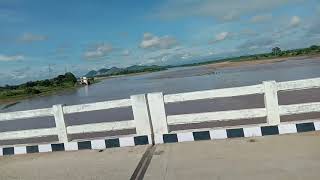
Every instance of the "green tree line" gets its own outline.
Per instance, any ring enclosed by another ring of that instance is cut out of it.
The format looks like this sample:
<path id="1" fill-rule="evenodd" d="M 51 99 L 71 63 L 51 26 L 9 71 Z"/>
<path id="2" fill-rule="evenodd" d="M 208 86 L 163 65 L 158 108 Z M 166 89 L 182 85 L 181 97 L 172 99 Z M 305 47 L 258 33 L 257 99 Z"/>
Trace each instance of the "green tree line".
<path id="1" fill-rule="evenodd" d="M 69 72 L 62 75 L 58 75 L 57 77 L 50 79 L 41 80 L 35 81 L 31 81 L 18 85 L 6 85 L 2 87 L 0 85 L 0 98 L 20 97 L 34 95 L 38 94 L 52 92 L 50 91 L 57 90 L 67 88 L 74 87 L 77 81 L 77 79 L 74 74 L 73 74 Z"/>

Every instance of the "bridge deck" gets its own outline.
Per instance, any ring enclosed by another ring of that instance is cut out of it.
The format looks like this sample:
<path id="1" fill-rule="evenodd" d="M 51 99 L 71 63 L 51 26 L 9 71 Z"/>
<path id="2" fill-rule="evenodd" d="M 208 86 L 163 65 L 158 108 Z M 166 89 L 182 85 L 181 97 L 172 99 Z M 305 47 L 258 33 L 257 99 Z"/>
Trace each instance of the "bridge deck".
<path id="1" fill-rule="evenodd" d="M 167 144 L 157 145 L 150 164 L 146 172 L 144 179 L 160 180 L 182 179 L 186 180 L 191 179 L 222 179 L 226 180 L 230 179 L 258 179 L 262 180 L 266 179 L 319 179 L 320 159 L 320 132 L 305 133 L 276 136 L 269 136 L 254 138 L 248 138 L 208 141 Z M 94 151 L 90 151 L 64 152 L 21 155 L 6 157 L 0 157 L 0 179 L 28 179 L 32 180 L 43 179 L 122 179 L 129 179 L 147 148 L 146 146 L 136 146 L 138 147 L 109 149 L 102 152 Z"/>

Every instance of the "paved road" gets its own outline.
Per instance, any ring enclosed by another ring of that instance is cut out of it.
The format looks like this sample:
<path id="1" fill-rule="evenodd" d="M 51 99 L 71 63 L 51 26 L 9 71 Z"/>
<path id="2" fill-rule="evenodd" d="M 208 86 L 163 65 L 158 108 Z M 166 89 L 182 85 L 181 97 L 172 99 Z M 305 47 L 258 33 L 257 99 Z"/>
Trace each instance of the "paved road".
<path id="1" fill-rule="evenodd" d="M 252 139 L 243 138 L 239 139 L 208 141 L 180 143 L 174 144 L 157 145 L 153 157 L 145 175 L 144 179 L 149 180 L 172 180 L 176 179 L 189 180 L 197 179 L 224 180 L 247 180 L 254 179 L 265 180 L 276 179 L 287 180 L 313 179 L 318 180 L 320 176 L 320 132 L 313 132 L 290 135 L 260 137 Z M 138 146 L 140 147 L 108 149 L 102 152 L 94 151 L 61 152 L 29 155 L 22 155 L 7 157 L 0 157 L 0 180 L 11 180 L 15 179 L 28 180 L 38 180 L 42 179 L 51 180 L 56 179 L 60 180 L 64 179 L 73 180 L 98 180 L 102 179 L 115 180 L 129 179 L 143 154 L 146 150 L 148 146 Z"/>
<path id="2" fill-rule="evenodd" d="M 92 150 L 87 150 L 71 152 L 60 152 L 36 154 L 20 155 L 8 157 L 0 157 L 0 180 L 123 180 L 131 179 L 130 178 L 142 156 L 147 148 L 147 146 L 140 146 L 138 147 L 121 148 L 109 149 L 102 152 Z"/>
<path id="3" fill-rule="evenodd" d="M 237 139 L 214 141 L 205 141 L 193 143 L 183 143 L 171 145 L 166 145 L 158 146 L 156 150 L 150 165 L 145 175 L 145 180 L 173 180 L 177 179 L 186 180 L 193 180 L 197 179 L 206 180 L 267 180 L 273 179 L 290 180 L 318 180 L 320 176 L 320 133 L 313 132 L 293 135 L 287 135 L 262 137 L 251 139 Z"/>

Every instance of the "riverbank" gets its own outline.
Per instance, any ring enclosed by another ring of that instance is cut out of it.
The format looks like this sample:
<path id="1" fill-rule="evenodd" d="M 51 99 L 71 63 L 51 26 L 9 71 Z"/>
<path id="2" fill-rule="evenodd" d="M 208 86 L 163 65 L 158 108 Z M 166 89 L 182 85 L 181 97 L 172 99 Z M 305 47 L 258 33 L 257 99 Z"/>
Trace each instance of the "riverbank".
<path id="1" fill-rule="evenodd" d="M 157 71 L 149 72 L 147 71 L 145 72 L 134 73 L 121 75 L 107 76 L 99 76 L 94 78 L 95 82 L 96 83 L 101 82 L 103 80 L 108 79 L 112 79 L 122 77 L 127 77 L 136 76 L 140 75 L 147 74 L 155 72 L 159 72 Z"/>
<path id="2" fill-rule="evenodd" d="M 288 57 L 267 59 L 234 61 L 232 60 L 221 62 L 214 62 L 207 64 L 201 65 L 197 65 L 186 67 L 188 68 L 177 69 L 173 71 L 168 71 L 154 76 L 149 79 L 163 79 L 180 78 L 187 77 L 208 75 L 217 73 L 218 75 L 220 70 L 228 68 L 239 68 L 247 66 L 256 66 L 266 64 L 273 64 L 282 62 L 296 60 L 294 61 L 307 60 L 305 61 L 314 60 L 320 60 L 320 54 L 316 54 L 318 55 L 302 56 Z M 13 106 L 17 104 L 22 100 L 34 98 L 34 97 L 49 96 L 56 94 L 63 93 L 67 91 L 73 91 L 83 86 L 78 85 L 73 87 L 67 87 L 50 89 L 50 91 L 44 92 L 40 94 L 27 95 L 4 98 L 0 98 L 0 110 Z M 122 75 L 111 76 L 105 77 L 100 77 L 96 78 L 94 83 L 97 84 L 107 79 L 114 79 L 120 77 L 127 77 L 143 75 L 153 73 L 151 72 L 141 72 L 137 73 Z"/>
<path id="3" fill-rule="evenodd" d="M 38 97 L 48 96 L 57 94 L 70 91 L 73 91 L 81 87 L 84 87 L 81 85 L 77 85 L 75 86 L 65 87 L 57 88 L 53 88 L 47 91 L 43 92 L 42 92 L 39 94 L 23 95 L 12 97 L 1 97 L 0 100 L 0 110 L 8 108 L 17 104 L 21 101 L 27 99 Z"/>
<path id="4" fill-rule="evenodd" d="M 265 59 L 257 60 L 250 60 L 234 61 L 230 61 L 220 62 L 203 65 L 201 65 L 212 69 L 226 68 L 237 67 L 256 65 L 265 64 L 266 64 L 282 62 L 290 60 L 293 60 L 318 59 L 320 60 L 320 54 L 315 54 L 317 55 L 305 56 L 286 57 L 278 58 Z"/>
<path id="5" fill-rule="evenodd" d="M 253 60 L 249 60 L 233 61 L 234 60 L 225 61 L 221 62 L 221 61 L 209 63 L 207 64 L 197 64 L 190 66 L 185 67 L 181 69 L 169 72 L 168 73 L 153 77 L 152 79 L 165 79 L 180 78 L 196 76 L 201 76 L 213 74 L 219 74 L 221 70 L 226 69 L 249 67 L 260 66 L 258 65 L 274 64 L 283 62 L 288 61 L 292 61 L 319 60 L 320 62 L 320 54 L 316 54 L 318 55 L 304 56 L 287 57 L 266 59 Z"/>

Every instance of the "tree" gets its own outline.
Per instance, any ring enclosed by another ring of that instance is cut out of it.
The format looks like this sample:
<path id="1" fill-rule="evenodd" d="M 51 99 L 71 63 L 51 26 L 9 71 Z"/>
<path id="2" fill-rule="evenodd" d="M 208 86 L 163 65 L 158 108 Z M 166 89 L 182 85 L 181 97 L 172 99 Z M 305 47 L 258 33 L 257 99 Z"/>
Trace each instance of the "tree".
<path id="1" fill-rule="evenodd" d="M 281 49 L 279 47 L 276 47 L 272 48 L 272 54 L 275 55 L 279 55 L 281 53 Z"/>
<path id="2" fill-rule="evenodd" d="M 25 93 L 28 94 L 32 95 L 36 94 L 40 94 L 42 92 L 40 90 L 33 88 L 28 87 L 28 88 L 25 89 Z"/>
<path id="3" fill-rule="evenodd" d="M 31 81 L 30 81 L 26 83 L 26 87 L 33 87 L 37 85 L 35 82 Z"/>
<path id="4" fill-rule="evenodd" d="M 39 82 L 39 85 L 42 86 L 48 87 L 52 85 L 52 82 L 48 79 L 44 80 L 43 80 Z"/>
<path id="5" fill-rule="evenodd" d="M 75 83 L 77 82 L 77 79 L 73 73 L 69 72 L 65 73 L 64 77 L 65 75 L 65 81 Z"/>
<path id="6" fill-rule="evenodd" d="M 320 49 L 320 46 L 314 45 L 310 46 L 311 51 L 312 50 L 315 50 Z"/>

